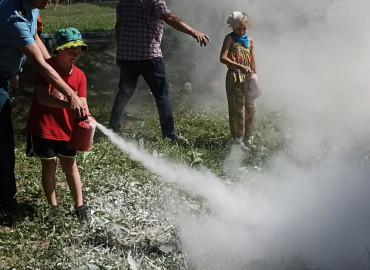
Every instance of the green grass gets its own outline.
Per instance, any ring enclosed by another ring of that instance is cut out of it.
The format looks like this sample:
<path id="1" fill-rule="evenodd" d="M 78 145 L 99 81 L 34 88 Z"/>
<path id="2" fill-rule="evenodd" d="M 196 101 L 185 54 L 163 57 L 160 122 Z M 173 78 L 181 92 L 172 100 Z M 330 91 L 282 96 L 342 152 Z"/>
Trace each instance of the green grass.
<path id="1" fill-rule="evenodd" d="M 43 33 L 55 33 L 58 29 L 68 27 L 74 27 L 78 29 L 82 32 L 101 31 L 113 31 L 116 19 L 115 7 L 116 3 L 101 5 L 93 3 L 78 3 L 67 5 L 66 4 L 60 5 L 50 4 L 45 10 L 41 10 L 40 14 L 43 24 Z"/>

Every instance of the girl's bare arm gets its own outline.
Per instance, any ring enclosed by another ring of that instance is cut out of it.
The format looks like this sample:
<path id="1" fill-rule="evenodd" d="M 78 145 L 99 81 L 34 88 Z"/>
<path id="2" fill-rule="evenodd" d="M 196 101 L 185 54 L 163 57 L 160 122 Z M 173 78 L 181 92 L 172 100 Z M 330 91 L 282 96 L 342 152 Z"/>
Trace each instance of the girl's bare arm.
<path id="1" fill-rule="evenodd" d="M 251 56 L 251 62 L 250 66 L 252 71 L 257 74 L 257 65 L 255 59 L 255 43 L 254 39 L 250 39 Z"/>

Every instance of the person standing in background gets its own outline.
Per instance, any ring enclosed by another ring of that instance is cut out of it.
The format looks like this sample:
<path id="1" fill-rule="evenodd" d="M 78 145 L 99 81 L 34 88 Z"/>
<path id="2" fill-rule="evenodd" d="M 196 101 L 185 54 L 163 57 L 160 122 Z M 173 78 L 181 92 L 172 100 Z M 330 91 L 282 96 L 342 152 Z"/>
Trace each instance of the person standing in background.
<path id="1" fill-rule="evenodd" d="M 126 115 L 126 107 L 136 88 L 138 77 L 141 75 L 148 85 L 155 99 L 159 116 L 162 135 L 163 138 L 168 138 L 172 140 L 179 139 L 179 136 L 175 133 L 172 103 L 164 64 L 160 45 L 163 33 L 163 26 L 165 22 L 175 29 L 191 36 L 196 39 L 200 46 L 205 46 L 210 39 L 208 36 L 194 29 L 185 23 L 168 9 L 165 0 L 150 0 L 146 1 L 128 0 L 120 0 L 117 6 L 117 19 L 115 28 L 117 45 L 117 64 L 120 69 L 120 74 L 119 89 L 114 102 L 108 127 L 117 133 L 121 125 L 125 119 Z"/>
<path id="2" fill-rule="evenodd" d="M 247 14 L 235 10 L 227 19 L 227 23 L 233 30 L 231 33 L 225 36 L 220 55 L 220 62 L 226 65 L 228 69 L 226 76 L 226 89 L 229 111 L 229 123 L 231 135 L 234 144 L 240 146 L 244 151 L 248 148 L 243 144 L 243 139 L 248 139 L 255 125 L 254 121 L 256 110 L 256 103 L 254 98 L 250 98 L 247 92 L 246 83 L 250 76 L 257 73 L 257 67 L 255 59 L 255 43 L 253 39 L 246 34 L 246 32 L 250 24 Z"/>

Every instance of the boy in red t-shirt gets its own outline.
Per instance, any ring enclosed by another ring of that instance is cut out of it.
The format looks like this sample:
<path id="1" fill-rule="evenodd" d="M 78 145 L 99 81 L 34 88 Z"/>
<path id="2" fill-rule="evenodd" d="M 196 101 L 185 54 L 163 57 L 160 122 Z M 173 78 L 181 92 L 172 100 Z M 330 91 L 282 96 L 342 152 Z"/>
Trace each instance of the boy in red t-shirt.
<path id="1" fill-rule="evenodd" d="M 49 204 L 55 207 L 57 206 L 56 191 L 56 181 L 55 176 L 58 158 L 63 171 L 65 175 L 74 200 L 77 217 L 81 220 L 86 220 L 91 221 L 91 209 L 83 203 L 82 186 L 79 171 L 76 162 L 76 152 L 69 144 L 73 124 L 75 119 L 69 108 L 67 98 L 51 85 L 38 73 L 36 79 L 34 96 L 30 110 L 27 128 L 27 156 L 36 156 L 40 157 L 42 166 L 42 184 Z M 82 41 L 82 37 L 79 31 L 74 28 L 59 29 L 55 36 L 57 47 L 54 52 L 56 55 L 46 61 L 52 66 L 69 86 L 74 90 L 81 100 L 87 113 L 89 113 L 86 97 L 86 78 L 83 72 L 75 66 L 75 62 L 79 59 L 81 50 L 87 50 L 87 45 Z"/>

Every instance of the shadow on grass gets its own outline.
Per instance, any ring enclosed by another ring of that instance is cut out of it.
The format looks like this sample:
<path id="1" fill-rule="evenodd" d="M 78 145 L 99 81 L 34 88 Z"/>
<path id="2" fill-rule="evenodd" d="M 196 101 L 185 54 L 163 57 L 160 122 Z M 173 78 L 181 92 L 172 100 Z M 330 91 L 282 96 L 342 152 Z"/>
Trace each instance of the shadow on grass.
<path id="1" fill-rule="evenodd" d="M 27 218 L 31 220 L 35 217 L 35 211 L 33 207 L 30 203 L 26 202 L 22 202 L 24 203 L 19 203 L 17 208 L 10 210 L 0 210 L 0 227 L 7 227 L 11 228 L 15 226 L 16 223 L 21 222 L 22 222 Z"/>

